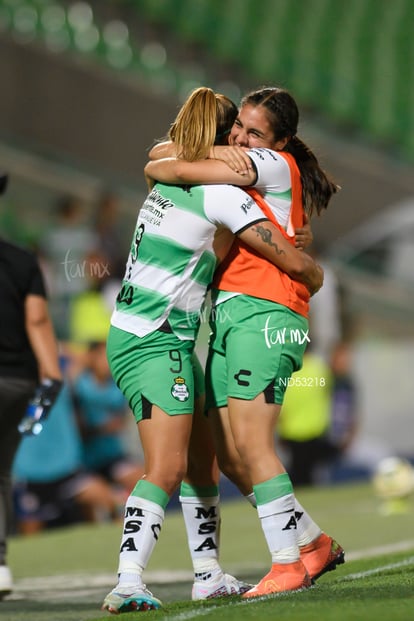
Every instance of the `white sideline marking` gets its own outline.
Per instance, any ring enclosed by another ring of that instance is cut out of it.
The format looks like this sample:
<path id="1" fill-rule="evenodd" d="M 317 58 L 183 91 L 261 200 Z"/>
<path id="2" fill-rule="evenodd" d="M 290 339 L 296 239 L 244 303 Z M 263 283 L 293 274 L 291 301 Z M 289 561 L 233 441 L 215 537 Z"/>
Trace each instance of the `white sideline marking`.
<path id="1" fill-rule="evenodd" d="M 46 590 L 48 593 L 48 600 L 63 601 L 70 599 L 73 591 L 76 590 L 77 597 L 88 597 L 89 593 L 112 588 L 116 580 L 116 573 L 88 574 L 76 574 L 44 576 L 25 578 L 15 580 L 14 590 L 7 600 L 20 600 L 28 598 L 43 600 Z M 414 539 L 347 553 L 346 560 L 355 560 L 371 558 L 384 554 L 406 551 L 414 549 Z M 191 583 L 193 579 L 193 572 L 188 570 L 162 570 L 146 572 L 145 579 L 147 584 L 166 584 L 174 582 L 186 582 Z M 378 573 L 385 570 L 414 565 L 414 555 L 397 563 L 341 577 L 341 580 L 353 580 Z M 219 607 L 210 605 L 207 609 L 201 608 L 190 612 L 186 612 L 170 617 L 170 621 L 184 621 L 192 616 L 202 616 Z M 239 564 L 238 571 L 256 570 L 261 568 L 243 563 L 243 569 Z M 231 602 L 231 605 L 249 605 L 249 599 L 238 602 Z M 267 569 L 262 567 L 263 571 Z"/>
<path id="2" fill-rule="evenodd" d="M 117 576 L 115 572 L 104 574 L 74 574 L 32 577 L 16 580 L 16 590 L 25 591 L 35 591 L 44 588 L 56 588 L 75 589 L 88 587 L 93 588 L 106 588 L 111 585 L 115 584 Z M 163 570 L 146 572 L 145 578 L 148 583 L 164 584 L 168 584 L 172 582 L 191 582 L 193 579 L 193 572 L 187 570 L 183 571 L 175 570 L 171 571 Z"/>
<path id="3" fill-rule="evenodd" d="M 385 545 L 347 553 L 345 550 L 345 556 L 346 560 L 358 560 L 366 558 L 370 558 L 384 554 L 406 551 L 410 550 L 414 548 L 414 540 L 409 540 Z"/>
<path id="4" fill-rule="evenodd" d="M 341 578 L 341 581 L 345 581 L 354 580 L 373 575 L 386 571 L 399 568 L 405 566 L 414 566 L 414 556 L 408 558 L 398 562 L 378 567 L 368 570 L 362 572 L 358 572 L 353 574 L 349 574 Z"/>
<path id="5" fill-rule="evenodd" d="M 209 614 L 219 608 L 219 606 L 214 605 L 204 609 L 200 608 L 185 612 L 180 613 L 176 615 L 169 616 L 169 621 L 186 621 L 187 619 L 191 619 Z"/>

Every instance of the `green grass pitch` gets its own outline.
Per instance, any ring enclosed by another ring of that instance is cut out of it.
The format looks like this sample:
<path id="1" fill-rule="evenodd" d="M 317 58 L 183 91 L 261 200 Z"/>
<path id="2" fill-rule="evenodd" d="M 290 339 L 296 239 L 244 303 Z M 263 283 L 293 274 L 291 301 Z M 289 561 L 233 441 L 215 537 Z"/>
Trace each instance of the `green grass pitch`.
<path id="1" fill-rule="evenodd" d="M 206 602 L 191 603 L 191 567 L 181 512 L 168 511 L 161 536 L 145 575 L 148 588 L 164 602 L 164 608 L 158 611 L 122 614 L 121 621 L 130 621 L 143 614 L 154 620 L 183 621 L 200 618 L 204 621 L 246 621 L 256 619 L 263 621 L 377 621 L 411 621 L 414 617 L 414 499 L 408 500 L 406 511 L 385 516 L 370 484 L 348 484 L 296 491 L 298 498 L 324 530 L 336 538 L 346 550 L 346 564 L 320 578 L 315 587 L 299 593 L 286 594 L 259 601 L 244 601 L 237 597 Z M 0 618 L 9 621 L 102 621 L 113 616 L 100 610 L 102 599 L 115 584 L 121 524 L 84 525 L 47 532 L 27 538 L 15 537 L 10 540 L 9 563 L 15 576 L 16 588 L 12 596 L 0 603 Z M 221 563 L 225 570 L 254 583 L 269 569 L 269 557 L 255 510 L 245 500 L 225 501 L 222 506 L 222 542 Z"/>

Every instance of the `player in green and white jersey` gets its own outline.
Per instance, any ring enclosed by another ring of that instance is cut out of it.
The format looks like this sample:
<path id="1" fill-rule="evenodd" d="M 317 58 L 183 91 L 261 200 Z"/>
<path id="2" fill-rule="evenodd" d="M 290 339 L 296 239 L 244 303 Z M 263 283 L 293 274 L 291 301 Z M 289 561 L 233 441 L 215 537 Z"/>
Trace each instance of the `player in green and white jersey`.
<path id="1" fill-rule="evenodd" d="M 194 408 L 194 394 L 192 364 L 192 355 L 200 321 L 200 315 L 208 287 L 212 280 L 217 261 L 214 246 L 216 229 L 223 226 L 243 239 L 257 245 L 261 239 L 253 225 L 266 221 L 264 214 L 252 199 L 244 192 L 232 186 L 196 186 L 189 188 L 156 184 L 144 203 L 139 214 L 126 267 L 126 272 L 112 317 L 107 347 L 112 374 L 130 403 L 138 423 L 146 415 L 145 407 L 154 405 L 170 415 L 191 413 Z M 232 235 L 219 234 L 216 239 L 220 239 L 218 252 L 223 256 L 232 242 Z"/>
<path id="2" fill-rule="evenodd" d="M 310 287 L 317 289 L 322 285 L 320 273 L 311 258 L 292 247 L 266 218 L 253 200 L 240 189 L 228 186 L 177 187 L 157 183 L 149 195 L 139 215 L 126 268 L 125 276 L 113 315 L 107 344 L 108 358 L 113 376 L 128 400 L 136 418 L 145 457 L 145 474 L 135 487 L 126 503 L 124 527 L 119 558 L 119 583 L 104 600 L 103 607 L 113 613 L 159 608 L 162 603 L 148 591 L 143 583 L 142 576 L 159 535 L 167 502 L 185 476 L 194 405 L 193 349 L 198 329 L 201 308 L 217 262 L 217 257 L 223 258 L 231 243 L 233 233 L 281 268 L 303 274 Z M 193 133 L 194 159 L 204 157 L 217 137 L 231 126 L 237 109 L 231 101 L 207 88 L 200 88 L 193 92 L 178 115 L 176 125 L 176 144 L 189 147 Z M 234 578 L 234 589 L 224 581 L 222 594 L 241 592 Z M 180 141 L 180 127 L 186 140 Z"/>
<path id="3" fill-rule="evenodd" d="M 219 466 L 257 508 L 272 560 L 272 569 L 257 586 L 242 597 L 254 597 L 282 590 L 291 590 L 310 585 L 311 581 L 343 561 L 344 553 L 341 547 L 321 530 L 295 498 L 289 478 L 274 449 L 274 431 L 283 398 L 283 382 L 300 366 L 307 338 L 306 308 L 300 303 L 309 297 L 304 287 L 298 293 L 289 273 L 284 274 L 242 247 L 239 252 L 233 251 L 215 283 L 220 291 L 220 305 L 213 308 L 206 378 L 207 399 L 210 403 L 209 421 L 213 424 Z M 236 185 L 255 185 L 265 199 L 264 211 L 271 209 L 280 226 L 288 230 L 293 242 L 294 224 L 301 222 L 304 206 L 310 215 L 325 208 L 338 187 L 320 167 L 314 153 L 297 137 L 298 111 L 296 103 L 288 92 L 278 88 L 264 88 L 249 94 L 242 101 L 239 114 L 230 132 L 229 142 L 233 147 L 212 147 L 208 159 L 185 162 L 182 158 L 153 161 L 146 166 L 146 173 L 164 182 L 175 183 L 232 183 Z M 203 499 L 199 483 L 189 486 L 186 482 L 181 500 L 194 567 L 199 567 L 192 591 L 204 595 L 208 590 L 201 581 L 203 573 L 218 574 L 218 531 L 209 531 L 209 547 L 198 516 L 190 506 L 190 499 L 200 512 L 219 513 L 218 496 Z M 161 157 L 175 155 L 175 143 L 163 143 Z M 154 160 L 161 155 L 158 147 L 149 153 Z M 205 453 L 199 450 L 201 462 Z M 297 339 L 294 334 L 302 334 L 303 338 Z"/>
<path id="4" fill-rule="evenodd" d="M 167 321 L 172 332 L 181 340 L 196 340 L 200 312 L 205 299 L 207 287 L 211 283 L 217 263 L 217 252 L 224 257 L 232 242 L 232 236 L 222 234 L 215 239 L 216 230 L 225 228 L 251 242 L 257 234 L 250 235 L 245 229 L 266 219 L 262 211 L 247 194 L 232 186 L 219 185 L 183 187 L 157 183 L 146 199 L 140 211 L 132 241 L 121 291 L 118 296 L 111 322 L 113 326 L 141 337 L 151 334 Z M 214 247 L 219 239 L 220 247 Z"/>

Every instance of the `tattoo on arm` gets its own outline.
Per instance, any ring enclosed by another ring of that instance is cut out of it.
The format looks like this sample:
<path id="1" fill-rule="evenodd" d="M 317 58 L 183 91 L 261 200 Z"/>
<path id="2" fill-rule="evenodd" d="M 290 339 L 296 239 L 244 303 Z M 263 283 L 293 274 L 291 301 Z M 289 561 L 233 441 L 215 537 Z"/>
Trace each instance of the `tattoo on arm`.
<path id="1" fill-rule="evenodd" d="M 270 246 L 274 248 L 277 255 L 285 254 L 284 250 L 279 248 L 277 244 L 273 242 L 272 237 L 272 232 L 267 229 L 259 224 L 252 228 L 265 243 Z"/>

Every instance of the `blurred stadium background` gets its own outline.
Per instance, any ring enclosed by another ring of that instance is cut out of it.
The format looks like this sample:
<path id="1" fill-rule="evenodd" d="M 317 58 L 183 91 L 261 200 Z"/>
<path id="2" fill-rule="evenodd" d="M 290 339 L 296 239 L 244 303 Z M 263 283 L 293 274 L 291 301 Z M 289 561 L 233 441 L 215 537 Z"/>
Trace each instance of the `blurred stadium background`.
<path id="1" fill-rule="evenodd" d="M 50 209 L 61 194 L 74 194 L 90 207 L 104 189 L 109 188 L 119 196 L 126 230 L 131 230 L 146 189 L 142 172 L 149 146 L 164 136 L 182 100 L 194 86 L 208 85 L 238 100 L 243 93 L 264 84 L 278 84 L 291 90 L 301 108 L 300 134 L 343 188 L 327 213 L 312 226 L 321 253 L 335 270 L 342 293 L 344 315 L 353 340 L 353 372 L 359 391 L 361 424 L 353 458 L 365 467 L 390 453 L 414 457 L 413 387 L 412 372 L 414 353 L 414 173 L 414 2 L 410 0 L 166 0 L 94 0 L 82 2 L 59 0 L 0 0 L 0 167 L 11 174 L 11 183 L 0 212 L 1 234 L 33 246 L 50 218 Z"/>

